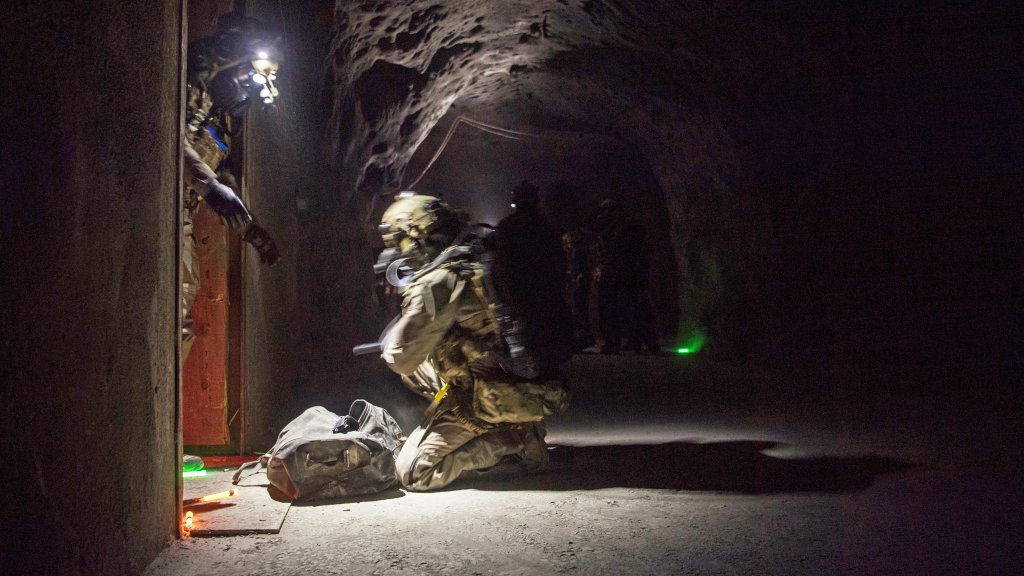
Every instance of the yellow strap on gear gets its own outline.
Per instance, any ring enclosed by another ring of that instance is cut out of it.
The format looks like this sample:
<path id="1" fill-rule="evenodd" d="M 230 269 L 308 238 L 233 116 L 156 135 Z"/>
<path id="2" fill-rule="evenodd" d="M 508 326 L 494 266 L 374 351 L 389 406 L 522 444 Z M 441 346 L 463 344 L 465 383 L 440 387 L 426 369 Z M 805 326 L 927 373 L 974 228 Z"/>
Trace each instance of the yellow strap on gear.
<path id="1" fill-rule="evenodd" d="M 426 422 L 430 422 L 441 403 L 441 401 L 446 397 L 449 386 L 447 382 L 445 382 L 441 389 L 436 393 L 432 401 L 424 411 L 424 418 Z"/>
<path id="2" fill-rule="evenodd" d="M 449 382 L 442 377 L 435 358 L 431 357 L 430 356 L 429 361 L 436 375 L 442 384 L 441 388 L 436 392 L 432 401 L 424 411 L 424 416 L 427 421 L 431 419 L 439 406 L 441 401 L 446 397 L 449 387 Z"/>
<path id="3" fill-rule="evenodd" d="M 436 403 L 440 402 L 446 395 L 449 387 L 449 383 L 445 382 L 441 389 L 437 392 L 434 396 L 433 402 Z"/>

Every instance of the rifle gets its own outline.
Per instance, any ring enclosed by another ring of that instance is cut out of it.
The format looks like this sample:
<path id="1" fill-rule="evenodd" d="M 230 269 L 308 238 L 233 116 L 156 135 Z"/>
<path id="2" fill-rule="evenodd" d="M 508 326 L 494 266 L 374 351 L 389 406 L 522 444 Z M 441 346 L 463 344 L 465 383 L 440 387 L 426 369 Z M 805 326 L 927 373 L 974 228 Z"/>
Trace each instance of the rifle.
<path id="1" fill-rule="evenodd" d="M 384 344 L 389 333 L 392 328 L 402 316 L 398 315 L 391 320 L 381 333 L 377 341 L 357 345 L 353 347 L 352 352 L 355 356 L 359 356 L 371 354 L 375 354 L 379 355 L 383 352 Z"/>
<path id="2" fill-rule="evenodd" d="M 358 345 L 353 347 L 352 351 L 355 356 L 358 356 L 370 354 L 381 354 L 384 348 L 380 342 L 372 342 Z"/>
<path id="3" fill-rule="evenodd" d="M 414 270 L 406 264 L 408 259 L 402 257 L 399 248 L 385 248 L 379 255 L 373 268 L 377 283 L 383 281 L 401 290 L 406 285 Z M 400 318 L 400 315 L 392 319 L 382 332 L 378 341 L 356 345 L 352 350 L 354 356 L 359 356 L 371 354 L 380 354 L 383 350 L 383 344 L 387 334 Z"/>

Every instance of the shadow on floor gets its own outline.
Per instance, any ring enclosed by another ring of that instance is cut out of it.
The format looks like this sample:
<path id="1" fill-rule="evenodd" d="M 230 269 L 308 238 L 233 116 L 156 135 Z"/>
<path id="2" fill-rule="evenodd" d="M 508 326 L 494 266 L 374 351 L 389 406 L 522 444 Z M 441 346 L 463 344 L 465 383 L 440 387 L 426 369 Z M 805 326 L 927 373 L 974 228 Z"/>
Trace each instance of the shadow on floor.
<path id="1" fill-rule="evenodd" d="M 450 489 L 471 488 L 486 490 L 573 490 L 618 487 L 664 489 L 695 491 L 721 491 L 757 494 L 791 492 L 837 492 L 863 490 L 881 475 L 897 473 L 920 467 L 915 464 L 888 459 L 872 455 L 845 457 L 780 458 L 767 455 L 762 451 L 779 446 L 775 442 L 753 441 L 731 441 L 710 443 L 676 442 L 652 445 L 614 445 L 581 447 L 559 446 L 551 450 L 552 462 L 540 470 L 530 473 L 519 472 L 515 466 L 504 466 L 479 476 L 459 479 Z"/>
<path id="2" fill-rule="evenodd" d="M 394 499 L 403 497 L 407 494 L 396 486 L 387 490 L 381 492 L 334 499 L 316 500 L 304 502 L 293 502 L 292 506 L 307 507 L 323 506 L 341 504 L 354 504 Z M 277 491 L 275 487 L 270 486 L 269 490 Z M 288 498 L 282 494 L 278 491 L 283 497 Z"/>

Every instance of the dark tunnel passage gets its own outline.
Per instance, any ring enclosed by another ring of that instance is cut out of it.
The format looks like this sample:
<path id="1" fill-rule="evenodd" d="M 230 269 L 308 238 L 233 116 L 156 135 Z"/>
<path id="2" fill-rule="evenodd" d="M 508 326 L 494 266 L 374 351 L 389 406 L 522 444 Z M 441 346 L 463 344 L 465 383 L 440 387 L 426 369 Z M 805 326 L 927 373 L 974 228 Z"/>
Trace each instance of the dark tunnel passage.
<path id="1" fill-rule="evenodd" d="M 471 6 L 411 2 L 392 9 L 373 3 L 337 5 L 329 58 L 333 111 L 327 124 L 334 144 L 337 187 L 344 207 L 372 224 L 394 193 L 405 188 L 441 196 L 492 225 L 509 212 L 504 198 L 515 183 L 525 178 L 542 187 L 548 212 L 562 232 L 583 227 L 601 199 L 617 199 L 644 230 L 659 334 L 666 348 L 708 336 L 705 353 L 722 358 L 749 358 L 765 338 L 765 308 L 761 305 L 770 271 L 771 229 L 767 202 L 752 179 L 753 166 L 740 144 L 750 129 L 739 123 L 740 107 L 769 70 L 733 69 L 708 82 L 713 69 L 738 60 L 764 60 L 781 48 L 762 28 L 725 17 L 696 36 L 685 39 L 671 31 L 686 26 L 689 16 L 661 2 L 635 7 L 555 3 L 506 5 L 483 11 Z M 765 52 L 739 52 L 730 45 L 741 36 Z M 471 125 L 470 121 L 509 131 L 513 139 L 492 135 Z M 426 167 L 445 143 L 437 162 Z"/>
<path id="2" fill-rule="evenodd" d="M 460 112 L 457 103 L 454 110 L 441 120 L 410 161 L 406 171 L 408 180 L 419 179 L 415 191 L 440 197 L 467 210 L 481 221 L 493 225 L 510 214 L 509 193 L 524 178 L 541 188 L 542 207 L 560 234 L 590 226 L 600 202 L 606 199 L 616 200 L 626 207 L 631 219 L 646 231 L 646 242 L 636 250 L 645 250 L 643 258 L 650 261 L 650 281 L 654 306 L 659 312 L 658 332 L 669 346 L 677 333 L 678 275 L 665 194 L 643 157 L 622 141 L 598 134 L 541 132 L 516 136 L 515 140 L 486 133 L 466 124 L 460 125 L 435 163 L 424 173 L 425 169 Z"/>

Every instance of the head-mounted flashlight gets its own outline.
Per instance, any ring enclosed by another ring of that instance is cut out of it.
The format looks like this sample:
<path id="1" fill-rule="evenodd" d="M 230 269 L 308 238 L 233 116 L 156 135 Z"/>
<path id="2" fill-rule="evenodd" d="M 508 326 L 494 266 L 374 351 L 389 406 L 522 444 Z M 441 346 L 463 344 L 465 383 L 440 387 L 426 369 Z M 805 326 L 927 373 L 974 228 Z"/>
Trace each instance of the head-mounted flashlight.
<path id="1" fill-rule="evenodd" d="M 270 59 L 267 52 L 262 51 L 257 53 L 257 58 L 251 61 L 252 68 L 251 77 L 254 83 L 261 85 L 259 95 L 264 104 L 272 104 L 279 95 L 275 84 L 276 76 L 279 66 L 278 61 Z"/>

